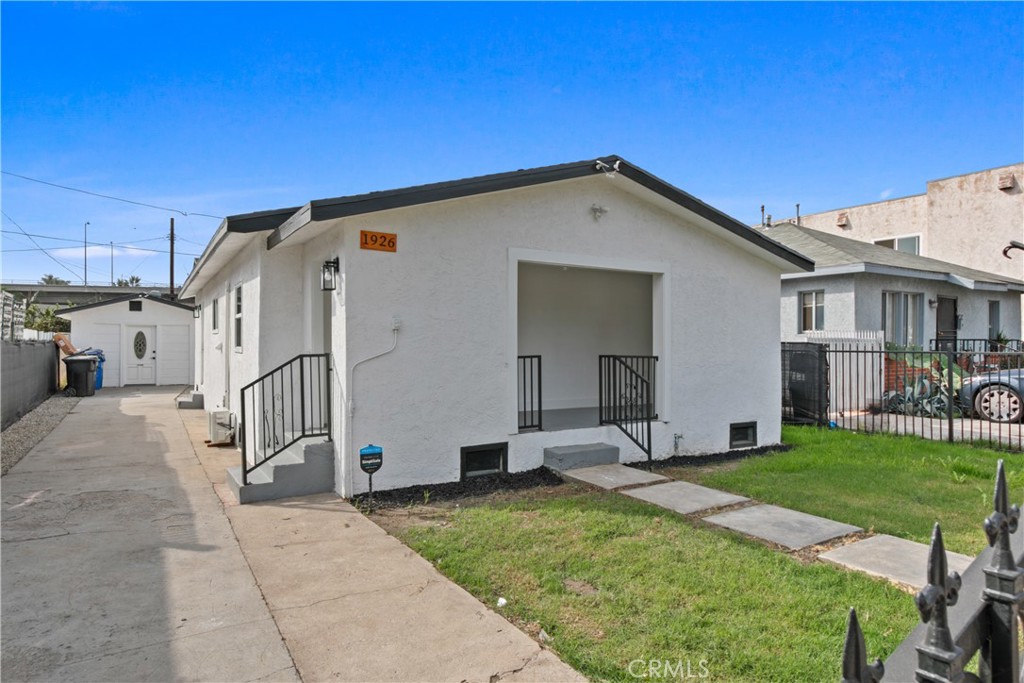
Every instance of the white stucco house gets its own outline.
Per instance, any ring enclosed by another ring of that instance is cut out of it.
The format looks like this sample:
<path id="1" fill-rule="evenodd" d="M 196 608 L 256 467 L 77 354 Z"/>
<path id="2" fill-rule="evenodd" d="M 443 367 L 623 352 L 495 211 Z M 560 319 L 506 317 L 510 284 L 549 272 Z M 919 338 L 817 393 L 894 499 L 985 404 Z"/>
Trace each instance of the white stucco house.
<path id="1" fill-rule="evenodd" d="M 885 343 L 929 349 L 944 348 L 959 341 L 996 339 L 1000 334 L 1013 339 L 1021 328 L 1021 294 L 1024 290 L 1024 281 L 1003 275 L 978 270 L 789 223 L 782 223 L 759 231 L 815 261 L 814 272 L 782 274 L 780 325 L 782 341 L 804 341 L 809 333 L 863 331 L 882 331 Z"/>
<path id="2" fill-rule="evenodd" d="M 71 333 L 79 349 L 93 348 L 104 350 L 103 387 L 117 387 L 138 384 L 163 385 L 190 385 L 195 375 L 194 339 L 195 325 L 192 306 L 149 294 L 129 294 L 117 298 L 57 310 L 54 314 L 71 321 Z"/>
<path id="3" fill-rule="evenodd" d="M 304 206 L 228 217 L 220 226 L 181 289 L 201 307 L 196 384 L 220 425 L 233 425 L 250 467 L 300 434 L 328 434 L 335 489 L 344 497 L 367 491 L 368 477 L 360 470 L 360 448 L 371 443 L 383 448 L 383 464 L 372 480 L 375 490 L 445 482 L 492 470 L 526 471 L 543 465 L 547 448 L 603 443 L 616 449 L 622 462 L 777 443 L 780 439 L 779 276 L 811 271 L 812 262 L 619 157 L 611 157 L 374 193 L 312 201 Z"/>

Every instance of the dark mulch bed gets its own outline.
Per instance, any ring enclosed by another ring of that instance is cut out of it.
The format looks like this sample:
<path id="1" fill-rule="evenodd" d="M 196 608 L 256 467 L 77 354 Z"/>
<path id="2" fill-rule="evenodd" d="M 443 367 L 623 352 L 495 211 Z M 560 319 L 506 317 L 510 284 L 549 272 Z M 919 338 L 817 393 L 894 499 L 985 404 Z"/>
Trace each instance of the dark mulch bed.
<path id="1" fill-rule="evenodd" d="M 558 475 L 543 467 L 517 473 L 499 473 L 469 478 L 464 481 L 414 486 L 377 492 L 373 493 L 373 505 L 375 509 L 400 507 L 412 505 L 453 500 L 486 495 L 498 492 L 518 490 L 546 486 L 561 486 L 565 483 Z M 353 497 L 352 502 L 359 507 L 367 503 L 368 495 L 364 493 Z"/>
<path id="2" fill-rule="evenodd" d="M 623 463 L 628 466 L 646 470 L 651 469 L 655 470 L 660 469 L 678 467 L 694 467 L 718 464 L 777 453 L 785 452 L 792 449 L 792 446 L 784 444 L 776 444 L 750 449 L 741 449 L 711 454 L 674 456 L 666 459 L 654 460 L 650 465 L 645 461 L 629 463 Z"/>

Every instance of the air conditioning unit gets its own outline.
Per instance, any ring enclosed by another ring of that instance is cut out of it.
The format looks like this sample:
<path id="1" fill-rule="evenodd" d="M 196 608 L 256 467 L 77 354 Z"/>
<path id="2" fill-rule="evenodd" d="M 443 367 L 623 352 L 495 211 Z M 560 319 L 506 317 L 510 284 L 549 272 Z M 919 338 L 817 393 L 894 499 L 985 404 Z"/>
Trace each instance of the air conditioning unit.
<path id="1" fill-rule="evenodd" d="M 234 437 L 233 414 L 227 410 L 214 410 L 209 413 L 209 443 L 212 445 L 225 445 L 233 443 Z"/>

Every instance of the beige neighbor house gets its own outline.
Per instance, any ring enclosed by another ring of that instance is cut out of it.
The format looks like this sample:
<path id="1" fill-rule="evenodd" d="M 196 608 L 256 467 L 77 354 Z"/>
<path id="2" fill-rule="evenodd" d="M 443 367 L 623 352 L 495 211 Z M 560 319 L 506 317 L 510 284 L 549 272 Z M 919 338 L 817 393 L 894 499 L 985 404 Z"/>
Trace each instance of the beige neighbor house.
<path id="1" fill-rule="evenodd" d="M 1024 254 L 1014 251 L 1012 259 L 1003 258 L 1001 251 L 1013 240 L 1024 241 L 1024 162 L 927 182 L 925 193 L 889 200 L 803 215 L 784 220 L 823 232 L 956 264 L 1015 280 L 1024 280 Z M 1021 327 L 1003 326 L 1008 337 L 1021 337 Z"/>
<path id="2" fill-rule="evenodd" d="M 617 156 L 366 194 L 310 201 L 305 206 L 227 217 L 182 287 L 182 296 L 194 296 L 200 311 L 196 340 L 196 384 L 211 415 L 211 435 L 234 433 L 243 454 L 229 482 L 243 501 L 333 489 L 349 497 L 370 488 L 363 457 L 380 447 L 383 463 L 373 480 L 375 490 L 447 482 L 496 471 L 519 472 L 542 466 L 553 449 L 596 450 L 620 463 L 753 447 L 780 441 L 781 385 L 778 295 L 781 275 L 812 270 L 812 262 Z M 315 448 L 325 466 L 312 475 L 284 475 L 275 462 L 298 462 Z M 327 437 L 292 458 L 285 449 Z"/>

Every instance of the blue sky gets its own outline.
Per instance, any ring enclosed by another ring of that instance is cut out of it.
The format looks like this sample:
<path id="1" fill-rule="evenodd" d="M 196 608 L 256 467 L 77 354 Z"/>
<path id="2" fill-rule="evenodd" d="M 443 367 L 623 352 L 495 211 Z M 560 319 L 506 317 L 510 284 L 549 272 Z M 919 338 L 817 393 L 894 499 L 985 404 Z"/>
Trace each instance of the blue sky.
<path id="1" fill-rule="evenodd" d="M 179 285 L 220 221 L 196 213 L 220 216 L 305 203 L 315 199 L 618 154 L 747 223 L 759 221 L 761 203 L 775 216 L 792 216 L 797 201 L 805 213 L 924 192 L 926 181 L 1024 160 L 1024 3 L 636 3 L 358 4 L 334 3 L 1 3 L 0 8 L 0 110 L 3 171 L 186 212 L 188 216 L 70 192 L 7 175 L 2 176 L 3 280 L 35 281 L 46 272 L 81 282 L 83 225 L 89 221 L 89 283 L 108 282 L 114 241 L 114 276 L 140 275 L 144 282 L 168 282 L 168 254 L 137 249 L 166 250 L 169 218 L 175 216 L 178 237 L 175 279 Z M 39 251 L 18 229 L 68 241 L 34 238 L 57 262 Z"/>

